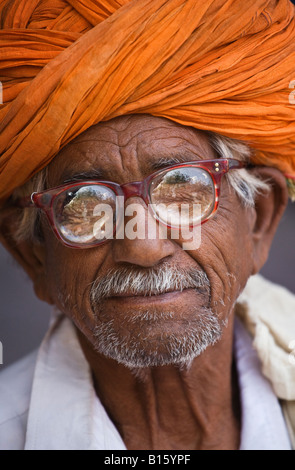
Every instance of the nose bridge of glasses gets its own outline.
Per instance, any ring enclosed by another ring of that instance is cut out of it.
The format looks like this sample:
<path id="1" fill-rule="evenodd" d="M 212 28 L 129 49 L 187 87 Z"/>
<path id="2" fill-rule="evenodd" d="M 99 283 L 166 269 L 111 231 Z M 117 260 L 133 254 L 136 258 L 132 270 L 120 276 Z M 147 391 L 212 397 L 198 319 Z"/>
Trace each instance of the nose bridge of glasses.
<path id="1" fill-rule="evenodd" d="M 145 185 L 144 181 L 142 182 L 134 182 L 128 183 L 121 185 L 121 188 L 123 192 L 125 201 L 129 198 L 134 197 L 139 197 L 146 201 L 146 196 Z"/>

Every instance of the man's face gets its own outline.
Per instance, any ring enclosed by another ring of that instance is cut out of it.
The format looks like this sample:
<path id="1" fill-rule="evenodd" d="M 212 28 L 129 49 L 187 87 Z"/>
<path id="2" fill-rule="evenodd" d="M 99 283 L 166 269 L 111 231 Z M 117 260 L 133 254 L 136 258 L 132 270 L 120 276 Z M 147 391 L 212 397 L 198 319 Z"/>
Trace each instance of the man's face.
<path id="1" fill-rule="evenodd" d="M 111 240 L 104 244 L 91 249 L 77 250 L 65 247 L 56 239 L 45 220 L 43 224 L 46 252 L 46 273 L 50 294 L 57 307 L 71 318 L 95 350 L 130 367 L 138 367 L 178 363 L 188 363 L 220 338 L 234 305 L 252 270 L 252 250 L 249 223 L 249 210 L 244 209 L 224 178 L 222 185 L 220 206 L 215 216 L 203 225 L 201 246 L 197 250 L 183 251 L 181 239 L 129 239 Z M 122 184 L 143 179 L 155 171 L 159 164 L 169 166 L 176 158 L 183 157 L 188 161 L 217 158 L 204 134 L 160 118 L 148 116 L 132 116 L 118 118 L 91 128 L 66 147 L 49 166 L 49 188 L 54 187 L 85 173 L 85 179 L 93 180 L 92 173 L 101 175 L 100 179 Z M 139 203 L 144 206 L 144 202 L 138 197 L 130 197 L 125 204 Z"/>

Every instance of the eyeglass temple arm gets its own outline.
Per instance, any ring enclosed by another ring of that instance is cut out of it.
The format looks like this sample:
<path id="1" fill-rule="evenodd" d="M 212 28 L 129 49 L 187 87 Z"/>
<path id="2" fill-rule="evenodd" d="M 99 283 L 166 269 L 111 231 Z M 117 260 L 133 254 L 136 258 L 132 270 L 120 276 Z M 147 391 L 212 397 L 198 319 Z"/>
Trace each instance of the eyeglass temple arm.
<path id="1" fill-rule="evenodd" d="M 34 193 L 30 196 L 28 196 L 21 198 L 17 199 L 14 204 L 17 207 L 21 208 L 25 208 L 36 207 L 35 203 L 33 201 L 32 197 Z"/>
<path id="2" fill-rule="evenodd" d="M 247 162 L 237 161 L 239 160 L 228 159 L 229 170 L 234 169 L 239 169 L 244 168 L 248 166 L 248 164 Z"/>

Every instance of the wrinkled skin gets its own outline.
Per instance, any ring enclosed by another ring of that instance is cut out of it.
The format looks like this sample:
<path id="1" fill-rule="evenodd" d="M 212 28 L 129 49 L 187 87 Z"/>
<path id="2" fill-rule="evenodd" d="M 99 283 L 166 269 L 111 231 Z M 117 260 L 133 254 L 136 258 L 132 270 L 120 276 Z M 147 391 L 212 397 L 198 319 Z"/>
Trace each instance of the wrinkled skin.
<path id="1" fill-rule="evenodd" d="M 286 204 L 287 196 L 284 178 L 276 169 L 259 168 L 254 171 L 273 180 L 272 190 L 268 196 L 258 198 L 256 208 L 244 208 L 223 177 L 220 206 L 215 216 L 202 226 L 202 244 L 196 251 L 183 251 L 180 240 L 113 240 L 101 246 L 85 250 L 73 250 L 62 245 L 55 237 L 45 219 L 41 222 L 45 240 L 41 245 L 23 244 L 18 248 L 10 248 L 32 277 L 37 295 L 48 302 L 56 304 L 76 325 L 82 347 L 92 369 L 97 393 L 129 449 L 238 449 L 240 440 L 239 398 L 237 381 L 232 353 L 234 316 L 233 311 L 235 302 L 250 276 L 260 270 L 266 260 L 272 239 Z M 117 333 L 128 341 L 140 336 L 144 328 L 146 341 L 141 341 L 140 347 L 148 354 L 153 345 L 173 334 L 184 334 L 195 314 L 190 305 L 200 308 L 210 307 L 221 321 L 226 323 L 221 340 L 194 360 L 189 369 L 181 369 L 175 365 L 147 368 L 137 373 L 95 351 L 95 339 L 93 334 L 99 309 L 94 314 L 89 298 L 90 285 L 98 277 L 103 277 L 109 270 L 124 266 L 132 266 L 145 270 L 159 266 L 165 262 L 176 268 L 204 270 L 210 281 L 210 296 L 202 296 L 193 289 L 150 297 L 124 297 L 105 299 L 101 307 L 104 317 L 113 320 Z M 141 180 L 154 171 L 151 165 L 160 159 L 186 155 L 187 161 L 217 158 L 204 134 L 160 118 L 148 116 L 129 116 L 102 123 L 88 130 L 62 150 L 49 167 L 49 187 L 55 187 L 74 175 L 95 169 L 103 172 L 102 179 L 111 180 L 120 184 Z M 157 312 L 174 311 L 173 321 L 164 318 L 151 329 L 148 322 L 134 322 L 131 332 L 127 327 L 126 318 L 151 307 Z M 11 217 L 7 217 L 5 233 L 13 226 Z M 125 204 L 137 202 L 144 204 L 139 198 L 130 198 Z M 4 244 L 8 245 L 8 237 L 3 234 Z"/>

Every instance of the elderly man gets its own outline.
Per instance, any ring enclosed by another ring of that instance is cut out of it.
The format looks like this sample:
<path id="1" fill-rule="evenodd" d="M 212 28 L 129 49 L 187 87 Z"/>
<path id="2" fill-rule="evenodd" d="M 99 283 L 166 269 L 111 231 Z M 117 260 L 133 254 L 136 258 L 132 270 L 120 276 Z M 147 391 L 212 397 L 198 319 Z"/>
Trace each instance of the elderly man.
<path id="1" fill-rule="evenodd" d="M 294 296 L 256 275 L 267 259 L 272 240 L 290 195 L 294 198 L 295 158 L 295 109 L 290 95 L 295 74 L 295 10 L 289 0 L 210 1 L 156 0 L 95 0 L 14 1 L 0 2 L 1 24 L 3 103 L 0 110 L 0 155 L 1 241 L 30 275 L 39 298 L 55 306 L 51 326 L 39 351 L 1 373 L 0 449 L 131 449 L 191 450 L 196 449 L 289 449 L 294 445 L 295 411 L 295 371 L 289 346 L 295 336 Z M 153 220 L 152 232 L 147 225 Z"/>

